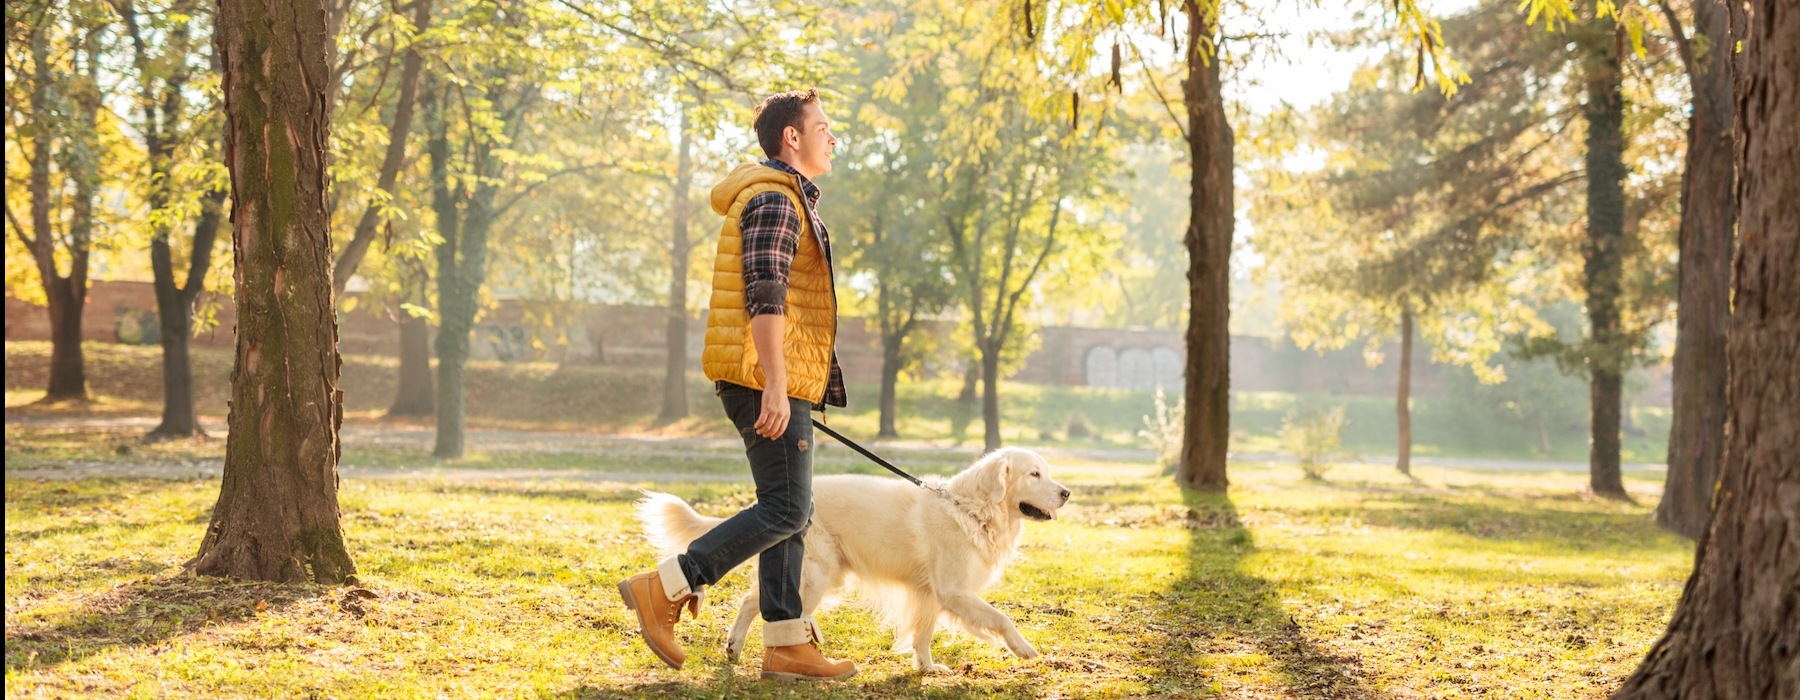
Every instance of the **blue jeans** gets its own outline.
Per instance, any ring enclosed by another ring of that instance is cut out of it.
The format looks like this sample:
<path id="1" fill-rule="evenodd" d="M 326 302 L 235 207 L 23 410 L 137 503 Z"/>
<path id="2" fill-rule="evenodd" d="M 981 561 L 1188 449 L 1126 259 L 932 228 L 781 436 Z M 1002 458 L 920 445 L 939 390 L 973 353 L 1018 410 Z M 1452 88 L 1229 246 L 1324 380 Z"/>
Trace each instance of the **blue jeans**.
<path id="1" fill-rule="evenodd" d="M 756 490 L 756 502 L 694 541 L 678 559 L 691 587 L 711 585 L 752 556 L 759 556 L 760 613 L 767 622 L 797 619 L 803 615 L 800 585 L 804 554 L 804 536 L 812 515 L 812 451 L 813 429 L 810 419 L 811 402 L 790 398 L 791 415 L 786 431 L 778 441 L 764 438 L 753 430 L 761 409 L 762 391 L 722 383 L 718 390 L 725 411 L 744 440 Z"/>

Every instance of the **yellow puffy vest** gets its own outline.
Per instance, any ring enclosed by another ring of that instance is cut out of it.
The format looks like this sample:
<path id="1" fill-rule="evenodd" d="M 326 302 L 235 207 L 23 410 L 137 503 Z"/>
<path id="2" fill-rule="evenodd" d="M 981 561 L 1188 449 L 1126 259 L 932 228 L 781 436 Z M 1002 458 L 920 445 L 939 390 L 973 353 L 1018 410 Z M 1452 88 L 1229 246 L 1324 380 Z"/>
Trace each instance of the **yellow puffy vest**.
<path id="1" fill-rule="evenodd" d="M 796 176 L 761 164 L 744 164 L 734 169 L 711 193 L 711 209 L 725 217 L 716 254 L 702 364 L 708 380 L 724 381 L 761 390 L 766 383 L 750 333 L 743 278 L 742 239 L 739 222 L 743 208 L 752 198 L 765 192 L 778 192 L 790 197 L 800 215 L 801 229 L 796 253 L 790 273 L 783 343 L 789 396 L 820 404 L 828 385 L 836 331 L 837 308 L 832 270 L 814 230 Z"/>

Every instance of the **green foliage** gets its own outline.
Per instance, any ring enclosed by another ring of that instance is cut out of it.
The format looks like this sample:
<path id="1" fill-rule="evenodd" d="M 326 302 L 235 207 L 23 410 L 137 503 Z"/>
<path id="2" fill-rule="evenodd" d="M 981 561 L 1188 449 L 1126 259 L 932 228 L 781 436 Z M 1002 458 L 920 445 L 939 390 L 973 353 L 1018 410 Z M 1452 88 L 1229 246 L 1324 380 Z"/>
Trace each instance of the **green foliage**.
<path id="1" fill-rule="evenodd" d="M 1332 350 L 1359 340 L 1369 343 L 1371 362 L 1379 362 L 1378 344 L 1394 336 L 1403 308 L 1418 316 L 1421 334 L 1442 358 L 1477 367 L 1490 382 L 1504 377 L 1485 364 L 1505 336 L 1541 326 L 1530 307 L 1516 302 L 1518 283 L 1534 273 L 1530 234 L 1562 227 L 1574 205 L 1578 144 L 1564 134 L 1573 116 L 1559 78 L 1566 60 L 1560 43 L 1518 23 L 1506 2 L 1491 2 L 1449 20 L 1445 32 L 1480 80 L 1452 97 L 1400 92 L 1408 68 L 1406 51 L 1397 51 L 1362 69 L 1351 88 L 1317 110 L 1303 127 L 1304 143 L 1323 159 L 1323 168 L 1294 171 L 1285 152 L 1270 153 L 1255 174 L 1262 183 L 1255 205 L 1258 227 L 1252 243 L 1269 261 L 1259 273 L 1282 283 L 1282 320 L 1300 346 Z"/>

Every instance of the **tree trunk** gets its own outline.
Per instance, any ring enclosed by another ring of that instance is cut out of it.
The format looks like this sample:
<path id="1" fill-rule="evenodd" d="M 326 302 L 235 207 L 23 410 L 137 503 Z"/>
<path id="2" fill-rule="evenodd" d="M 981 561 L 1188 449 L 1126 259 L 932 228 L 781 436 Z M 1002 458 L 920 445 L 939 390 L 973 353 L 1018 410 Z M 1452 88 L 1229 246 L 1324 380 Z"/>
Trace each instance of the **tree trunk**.
<path id="1" fill-rule="evenodd" d="M 1401 328 L 1401 346 L 1400 365 L 1396 403 L 1396 413 L 1398 432 L 1396 467 L 1401 474 L 1410 475 L 1410 460 L 1412 444 L 1412 430 L 1410 410 L 1410 388 L 1412 372 L 1414 337 L 1414 316 L 1409 306 L 1402 309 Z"/>
<path id="2" fill-rule="evenodd" d="M 425 317 L 416 317 L 403 311 L 398 323 L 400 338 L 399 377 L 395 400 L 388 412 L 388 416 L 420 416 L 431 415 L 435 408 L 436 400 L 430 364 L 429 324 Z"/>
<path id="3" fill-rule="evenodd" d="M 1195 0 L 1183 2 L 1188 21 L 1186 46 L 1188 75 L 1182 84 L 1187 112 L 1191 172 L 1190 219 L 1184 242 L 1189 255 L 1190 318 L 1186 334 L 1187 345 L 1184 435 L 1176 479 L 1182 487 L 1207 491 L 1224 491 L 1228 486 L 1226 457 L 1229 444 L 1229 263 L 1234 228 L 1233 189 L 1233 136 L 1225 115 L 1221 89 L 1219 59 L 1206 51 L 1217 31 L 1216 17 L 1210 22 Z"/>
<path id="4" fill-rule="evenodd" d="M 220 188 L 206 195 L 193 238 L 193 249 L 185 287 L 175 285 L 170 241 L 165 234 L 153 237 L 151 247 L 154 287 L 157 303 L 161 346 L 163 353 L 163 409 L 161 422 L 146 437 L 150 439 L 166 439 L 205 436 L 197 417 L 190 350 L 195 305 L 210 266 L 211 253 L 222 215 L 221 209 L 228 192 Z"/>
<path id="5" fill-rule="evenodd" d="M 1694 99 L 1683 180 L 1676 343 L 1673 364 L 1673 419 L 1669 439 L 1665 491 L 1655 514 L 1659 525 L 1692 538 L 1699 538 L 1711 516 L 1713 493 L 1724 440 L 1727 330 L 1730 312 L 1731 259 L 1736 215 L 1731 127 L 1732 114 L 1729 51 L 1707 49 L 1690 67 Z M 1726 7 L 1718 0 L 1696 0 L 1694 7 L 1695 37 L 1705 37 L 1707 47 L 1731 46 Z"/>
<path id="6" fill-rule="evenodd" d="M 901 351 L 904 337 L 896 333 L 889 333 L 881 337 L 882 351 L 881 388 L 878 438 L 899 438 L 896 425 L 897 397 L 897 380 L 901 367 Z"/>
<path id="7" fill-rule="evenodd" d="M 685 105 L 681 110 L 679 125 L 680 132 L 676 176 L 671 203 L 672 236 L 670 250 L 672 266 L 666 326 L 666 359 L 662 406 L 657 420 L 663 424 L 683 419 L 689 414 L 686 386 L 688 332 L 687 287 L 690 248 L 688 227 L 691 180 L 691 138 L 688 111 Z"/>
<path id="8" fill-rule="evenodd" d="M 470 197 L 460 226 L 459 237 L 454 250 L 448 249 L 448 243 L 439 245 L 439 285 L 440 327 L 436 339 L 438 363 L 437 429 L 434 456 L 447 459 L 461 458 L 465 450 L 465 366 L 469 357 L 474 318 L 479 308 L 478 292 L 485 279 L 488 231 L 492 221 L 491 210 L 492 190 L 485 185 L 478 185 L 474 196 Z M 477 157 L 485 163 L 486 153 Z"/>
<path id="9" fill-rule="evenodd" d="M 1746 14 L 1733 10 L 1733 36 L 1744 44 L 1736 59 L 1738 159 L 1741 242 L 1735 265 L 1733 314 L 1727 348 L 1729 371 L 1726 436 L 1713 518 L 1698 545 L 1695 567 L 1665 633 L 1616 698 L 1800 698 L 1800 692 L 1800 558 L 1800 458 L 1800 333 L 1800 206 L 1800 174 L 1795 171 L 1794 156 L 1800 149 L 1800 41 L 1800 6 L 1785 0 L 1752 0 Z"/>
<path id="10" fill-rule="evenodd" d="M 995 342 L 996 347 L 983 349 L 981 356 L 982 408 L 984 423 L 984 450 L 990 452 L 1002 447 L 1000 431 L 1000 415 L 998 403 L 998 380 L 1000 357 L 1000 349 Z"/>
<path id="11" fill-rule="evenodd" d="M 423 57 L 416 47 L 408 47 L 402 62 L 402 75 L 387 147 L 378 177 L 377 187 L 382 194 L 377 196 L 393 197 L 399 172 L 404 164 L 407 138 L 410 132 Z M 349 278 L 354 275 L 375 235 L 385 200 L 377 200 L 366 207 L 349 241 L 334 266 L 333 277 L 334 293 L 343 296 Z M 422 0 L 415 5 L 412 23 L 417 31 L 423 31 L 430 21 L 432 1 Z"/>
<path id="12" fill-rule="evenodd" d="M 336 319 L 330 282 L 330 229 L 326 205 L 329 122 L 324 111 L 331 85 L 306 77 L 328 75 L 333 49 L 321 0 L 291 0 L 281 3 L 221 0 L 214 35 L 221 61 L 226 120 L 224 155 L 232 178 L 232 227 L 236 265 L 237 342 L 224 472 L 219 498 L 192 568 L 200 574 L 272 581 L 336 583 L 352 580 L 356 570 L 343 541 L 337 497 L 342 413 Z"/>
<path id="13" fill-rule="evenodd" d="M 52 351 L 49 384 L 43 402 L 86 401 L 85 366 L 82 344 L 82 323 L 85 301 L 85 284 L 79 292 L 65 279 L 53 279 L 46 290 L 50 301 L 49 314 L 51 321 Z"/>
<path id="14" fill-rule="evenodd" d="M 977 397 L 976 390 L 980 380 L 981 374 L 980 359 L 976 358 L 971 358 L 964 372 L 963 383 L 957 398 L 958 402 L 965 405 L 972 405 Z"/>
<path id="15" fill-rule="evenodd" d="M 1621 92 L 1622 74 L 1616 34 L 1610 30 L 1591 32 L 1585 79 L 1586 103 L 1583 110 L 1588 130 L 1586 142 L 1587 196 L 1587 236 L 1584 242 L 1586 305 L 1589 323 L 1590 373 L 1590 487 L 1595 494 L 1625 499 L 1620 467 L 1621 395 L 1625 353 L 1617 305 L 1621 290 L 1624 216 L 1623 103 Z"/>

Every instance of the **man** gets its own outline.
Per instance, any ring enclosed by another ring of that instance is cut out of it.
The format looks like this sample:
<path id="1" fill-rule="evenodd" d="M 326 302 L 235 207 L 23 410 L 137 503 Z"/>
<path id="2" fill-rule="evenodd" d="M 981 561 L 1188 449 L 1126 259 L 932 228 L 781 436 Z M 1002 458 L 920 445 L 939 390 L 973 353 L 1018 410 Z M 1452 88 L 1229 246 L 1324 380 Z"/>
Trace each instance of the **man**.
<path id="1" fill-rule="evenodd" d="M 830 237 L 815 208 L 820 192 L 811 180 L 830 171 L 836 142 L 814 89 L 772 95 L 758 106 L 753 127 L 768 161 L 737 166 L 711 193 L 712 209 L 725 217 L 714 267 L 713 289 L 702 364 L 747 448 L 757 501 L 692 543 L 686 552 L 662 561 L 656 571 L 636 575 L 619 583 L 626 605 L 636 611 L 646 643 L 662 661 L 679 670 L 686 658 L 672 631 L 684 607 L 697 614 L 702 589 L 754 555 L 759 557 L 760 610 L 765 620 L 763 678 L 846 679 L 858 671 L 853 663 L 825 658 L 818 649 L 819 634 L 812 618 L 802 616 L 801 581 L 805 534 L 812 512 L 812 409 L 846 405 L 844 382 L 834 349 L 837 316 Z"/>

